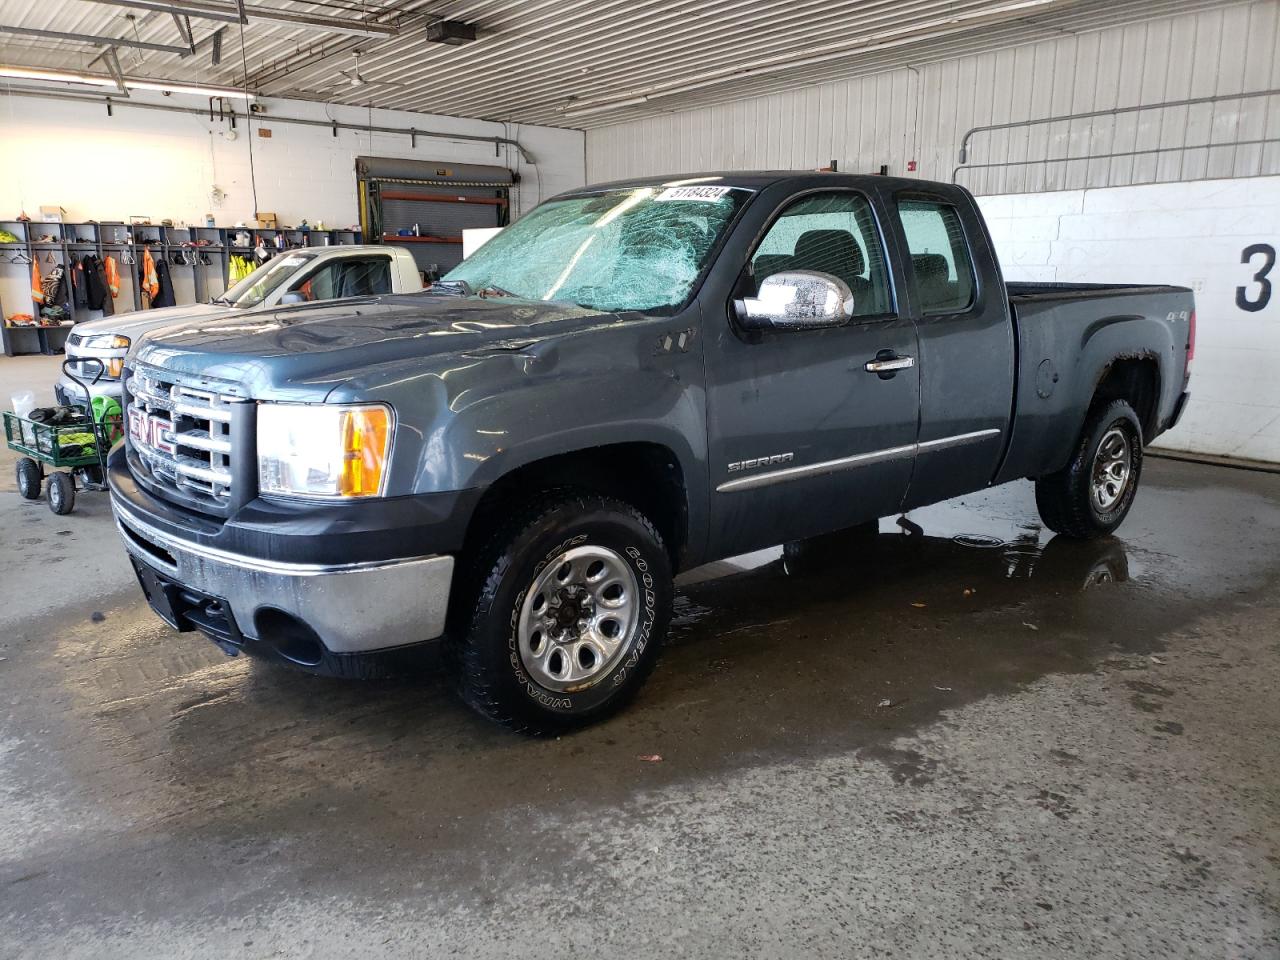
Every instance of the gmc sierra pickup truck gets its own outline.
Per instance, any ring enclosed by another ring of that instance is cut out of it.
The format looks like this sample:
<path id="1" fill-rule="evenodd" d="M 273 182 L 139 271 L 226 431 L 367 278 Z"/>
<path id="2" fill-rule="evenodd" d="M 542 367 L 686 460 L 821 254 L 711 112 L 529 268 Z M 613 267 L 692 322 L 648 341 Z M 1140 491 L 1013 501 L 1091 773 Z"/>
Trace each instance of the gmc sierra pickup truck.
<path id="1" fill-rule="evenodd" d="M 412 292 L 422 290 L 422 279 L 411 253 L 402 247 L 371 245 L 299 247 L 268 260 L 211 302 L 148 310 L 140 310 L 79 323 L 67 339 L 65 354 L 72 362 L 54 387 L 59 404 L 85 403 L 84 392 L 78 380 L 88 385 L 91 396 L 106 396 L 120 401 L 123 390 L 121 375 L 125 359 L 134 339 L 167 326 L 206 321 L 215 317 L 270 310 L 290 303 L 313 302 L 360 295 Z"/>
<path id="2" fill-rule="evenodd" d="M 126 365 L 127 440 L 111 453 L 109 476 L 115 516 L 149 603 L 176 630 L 201 630 L 230 653 L 255 651 L 318 671 L 361 676 L 386 652 L 439 639 L 464 700 L 486 716 L 528 732 L 548 733 L 601 718 L 628 701 L 653 668 L 671 613 L 674 571 L 768 545 L 827 537 L 900 512 L 1020 478 L 1032 478 L 1045 525 L 1075 538 L 1109 535 L 1127 515 L 1139 485 L 1145 445 L 1176 422 L 1185 406 L 1195 327 L 1191 292 L 1171 287 L 1005 283 L 975 200 L 961 187 L 912 180 L 824 173 L 764 172 L 645 179 L 577 189 L 540 204 L 424 293 L 290 307 L 165 330 L 135 346 Z"/>

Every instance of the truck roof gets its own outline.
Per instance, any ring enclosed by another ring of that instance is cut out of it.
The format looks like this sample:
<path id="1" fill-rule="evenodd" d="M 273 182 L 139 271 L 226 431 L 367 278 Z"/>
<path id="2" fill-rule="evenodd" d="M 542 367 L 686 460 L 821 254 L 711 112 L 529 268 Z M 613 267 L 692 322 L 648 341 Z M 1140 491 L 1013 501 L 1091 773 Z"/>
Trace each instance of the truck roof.
<path id="1" fill-rule="evenodd" d="M 386 252 L 393 250 L 401 250 L 406 253 L 402 248 L 396 248 L 394 244 L 344 244 L 340 245 L 321 245 L 289 248 L 280 253 L 296 254 L 303 253 L 311 254 L 330 253 L 345 253 Z"/>
<path id="2" fill-rule="evenodd" d="M 631 178 L 590 185 L 565 192 L 561 196 L 584 195 L 604 190 L 657 185 L 692 185 L 701 184 L 741 187 L 758 190 L 782 181 L 821 178 L 834 184 L 846 186 L 875 185 L 901 188 L 930 186 L 932 182 L 911 178 L 890 177 L 874 174 L 857 174 L 811 170 L 767 170 L 763 171 L 728 171 L 676 174 Z"/>

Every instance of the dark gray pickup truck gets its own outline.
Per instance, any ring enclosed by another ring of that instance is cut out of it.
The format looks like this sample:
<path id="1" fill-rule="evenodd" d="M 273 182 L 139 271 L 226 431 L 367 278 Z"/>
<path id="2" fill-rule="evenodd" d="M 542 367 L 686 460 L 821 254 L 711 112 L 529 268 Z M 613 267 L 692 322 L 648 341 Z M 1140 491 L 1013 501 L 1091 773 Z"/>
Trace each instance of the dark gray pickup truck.
<path id="1" fill-rule="evenodd" d="M 1034 478 L 1041 517 L 1052 530 L 1080 538 L 1109 534 L 1127 515 L 1139 482 L 1144 446 L 1177 421 L 1185 405 L 1195 329 L 1192 293 L 1176 287 L 1005 283 L 979 211 L 965 189 L 922 181 L 822 173 L 761 172 L 637 180 L 583 188 L 542 203 L 426 292 L 311 305 L 169 329 L 135 347 L 126 366 L 127 441 L 112 452 L 109 471 L 114 514 L 150 604 L 177 630 L 199 629 L 232 654 L 246 649 L 322 672 L 367 675 L 387 652 L 439 639 L 465 700 L 487 716 L 528 732 L 551 732 L 603 717 L 633 696 L 653 666 L 671 614 L 673 572 L 763 546 L 823 537 L 887 516 L 1019 478 Z"/>

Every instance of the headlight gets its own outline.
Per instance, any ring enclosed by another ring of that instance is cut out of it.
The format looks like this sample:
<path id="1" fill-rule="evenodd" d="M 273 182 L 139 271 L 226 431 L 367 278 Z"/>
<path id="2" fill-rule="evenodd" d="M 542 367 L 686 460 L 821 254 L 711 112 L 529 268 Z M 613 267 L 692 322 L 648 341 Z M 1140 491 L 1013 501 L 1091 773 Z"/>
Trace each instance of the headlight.
<path id="1" fill-rule="evenodd" d="M 131 337 L 117 334 L 101 334 L 85 337 L 82 342 L 82 346 L 99 349 L 128 349 L 131 344 Z"/>
<path id="2" fill-rule="evenodd" d="M 390 407 L 380 404 L 342 406 L 263 403 L 258 405 L 257 434 L 259 485 L 260 493 L 337 498 L 380 496 L 384 489 L 394 422 Z"/>

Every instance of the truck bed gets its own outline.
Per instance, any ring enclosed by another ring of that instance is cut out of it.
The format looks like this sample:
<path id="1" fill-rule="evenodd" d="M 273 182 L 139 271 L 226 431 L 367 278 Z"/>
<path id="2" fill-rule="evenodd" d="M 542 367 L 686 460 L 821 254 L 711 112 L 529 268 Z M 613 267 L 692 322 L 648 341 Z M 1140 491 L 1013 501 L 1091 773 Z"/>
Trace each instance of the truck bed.
<path id="1" fill-rule="evenodd" d="M 1151 409 L 1140 411 L 1148 444 L 1172 419 L 1185 386 L 1186 350 L 1194 302 L 1191 290 L 1179 286 L 1075 283 L 1006 283 L 1019 357 L 1011 436 L 998 482 L 1053 472 L 1067 462 L 1077 440 L 1082 412 L 1115 361 L 1146 361 L 1155 374 Z M 1132 397 L 1139 407 L 1141 396 Z"/>
<path id="2" fill-rule="evenodd" d="M 1190 292 L 1185 288 L 1167 285 L 1153 285 L 1050 282 L 1044 283 L 1022 282 L 1006 282 L 1006 290 L 1011 302 L 1041 302 L 1066 299 L 1073 300 L 1091 299 L 1096 297 Z"/>

